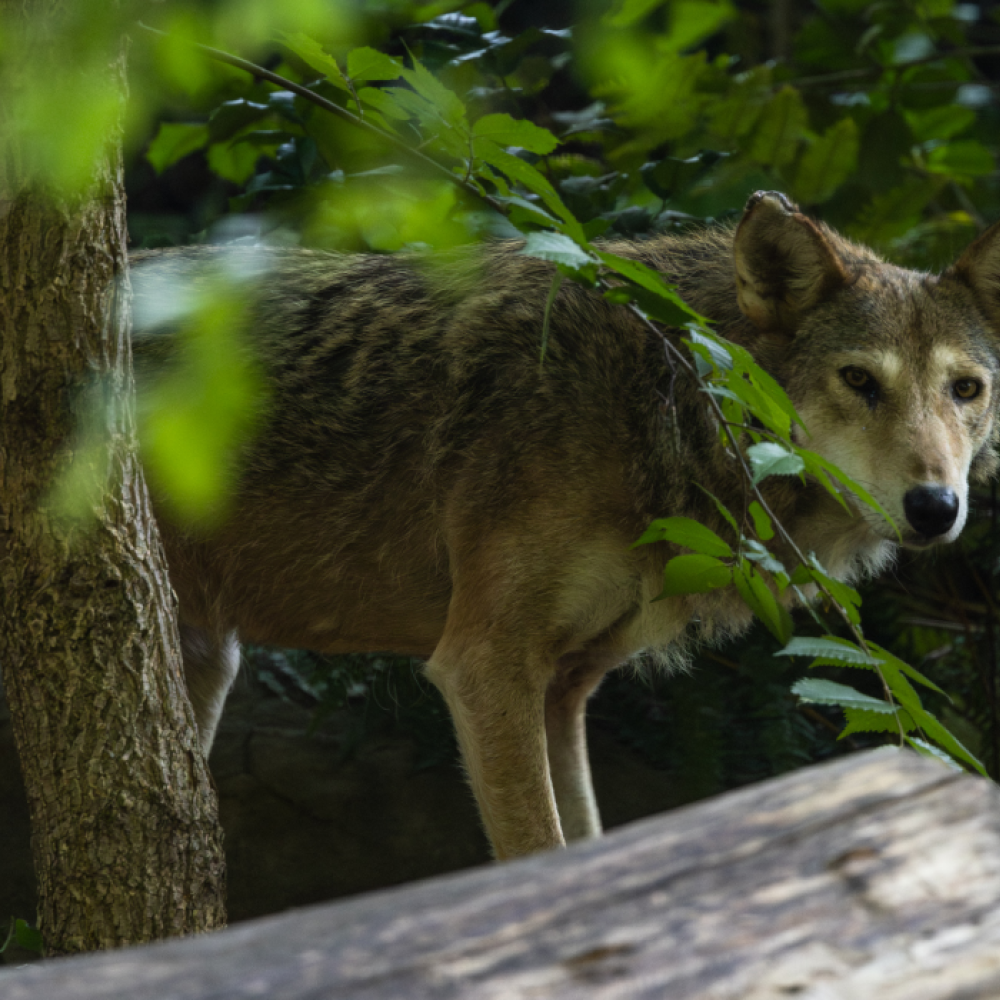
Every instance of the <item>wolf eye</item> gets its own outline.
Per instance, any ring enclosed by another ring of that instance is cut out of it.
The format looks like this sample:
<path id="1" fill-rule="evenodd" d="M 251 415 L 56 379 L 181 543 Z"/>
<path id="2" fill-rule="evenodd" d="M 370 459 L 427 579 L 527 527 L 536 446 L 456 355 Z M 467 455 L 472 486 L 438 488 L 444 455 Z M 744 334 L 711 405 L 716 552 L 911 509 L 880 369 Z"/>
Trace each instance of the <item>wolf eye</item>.
<path id="1" fill-rule="evenodd" d="M 952 389 L 956 398 L 965 401 L 970 400 L 978 396 L 981 390 L 981 385 L 976 379 L 968 378 L 964 378 L 956 381 L 953 385 Z"/>
<path id="2" fill-rule="evenodd" d="M 868 372 L 861 368 L 853 366 L 849 366 L 842 369 L 840 373 L 846 384 L 851 388 L 857 391 L 872 392 L 877 391 L 877 383 Z"/>

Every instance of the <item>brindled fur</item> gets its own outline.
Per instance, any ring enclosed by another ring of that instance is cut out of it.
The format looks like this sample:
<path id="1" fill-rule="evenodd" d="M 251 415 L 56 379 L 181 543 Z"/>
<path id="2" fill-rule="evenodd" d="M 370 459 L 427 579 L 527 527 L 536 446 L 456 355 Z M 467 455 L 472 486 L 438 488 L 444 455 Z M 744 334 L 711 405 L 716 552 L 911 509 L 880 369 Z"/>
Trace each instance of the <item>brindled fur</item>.
<path id="1" fill-rule="evenodd" d="M 605 672 L 649 648 L 674 661 L 692 634 L 709 639 L 745 629 L 751 615 L 733 590 L 656 601 L 665 562 L 681 550 L 666 543 L 629 549 L 653 518 L 674 515 L 693 517 L 735 542 L 706 490 L 744 520 L 751 495 L 735 459 L 725 451 L 698 385 L 670 366 L 661 337 L 627 309 L 573 282 L 563 282 L 552 308 L 545 361 L 540 361 L 542 322 L 555 268 L 506 242 L 459 249 L 447 255 L 346 256 L 295 248 L 190 248 L 136 255 L 139 300 L 145 272 L 181 286 L 221 259 L 259 271 L 247 290 L 253 309 L 244 344 L 262 366 L 270 395 L 259 432 L 240 456 L 238 483 L 224 524 L 208 533 L 187 530 L 159 506 L 171 575 L 180 600 L 190 686 L 206 751 L 235 667 L 233 638 L 329 652 L 391 651 L 424 657 L 452 712 L 469 777 L 497 855 L 505 858 L 599 833 L 599 816 L 590 783 L 583 722 L 586 700 Z M 740 225 L 605 247 L 663 273 L 723 336 L 746 348 L 788 391 L 814 437 L 797 437 L 839 463 L 902 523 L 907 544 L 930 544 L 906 528 L 901 498 L 914 483 L 979 480 L 995 470 L 1000 238 L 993 229 L 940 278 L 899 269 L 806 217 L 777 194 L 754 195 Z M 851 500 L 846 510 L 817 484 L 779 475 L 761 484 L 770 506 L 802 547 L 843 580 L 884 566 L 896 547 L 894 531 Z M 173 339 L 145 329 L 135 341 L 140 390 L 173 362 Z M 871 370 L 883 393 L 873 409 L 843 382 L 845 365 Z M 978 398 L 958 403 L 948 388 L 964 378 L 982 382 Z"/>

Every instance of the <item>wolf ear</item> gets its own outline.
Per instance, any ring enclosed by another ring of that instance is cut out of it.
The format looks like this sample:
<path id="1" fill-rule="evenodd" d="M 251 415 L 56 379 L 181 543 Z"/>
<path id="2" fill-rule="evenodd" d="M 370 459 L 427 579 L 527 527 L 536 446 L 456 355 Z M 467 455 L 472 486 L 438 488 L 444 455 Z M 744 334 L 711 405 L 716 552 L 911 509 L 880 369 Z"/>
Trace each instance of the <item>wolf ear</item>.
<path id="1" fill-rule="evenodd" d="M 848 269 L 823 231 L 779 192 L 756 192 L 749 200 L 734 237 L 734 258 L 738 300 L 741 311 L 759 328 L 792 333 L 798 324 L 800 315 L 850 280 Z"/>
<path id="2" fill-rule="evenodd" d="M 957 261 L 943 276 L 957 278 L 972 289 L 984 311 L 995 326 L 1000 327 L 1000 223 L 996 223 L 986 230 L 969 245 Z"/>

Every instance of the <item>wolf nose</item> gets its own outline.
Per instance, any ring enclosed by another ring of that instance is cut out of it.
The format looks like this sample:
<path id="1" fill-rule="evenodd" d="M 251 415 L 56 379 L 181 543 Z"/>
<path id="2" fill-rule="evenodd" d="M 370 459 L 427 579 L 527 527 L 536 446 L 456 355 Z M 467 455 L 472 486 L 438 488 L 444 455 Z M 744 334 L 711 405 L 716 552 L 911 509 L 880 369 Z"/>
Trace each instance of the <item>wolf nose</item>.
<path id="1" fill-rule="evenodd" d="M 928 486 L 921 486 L 910 489 L 904 496 L 904 509 L 907 520 L 916 531 L 928 537 L 932 537 L 946 533 L 955 522 L 959 511 L 959 500 L 954 490 L 948 487 Z"/>

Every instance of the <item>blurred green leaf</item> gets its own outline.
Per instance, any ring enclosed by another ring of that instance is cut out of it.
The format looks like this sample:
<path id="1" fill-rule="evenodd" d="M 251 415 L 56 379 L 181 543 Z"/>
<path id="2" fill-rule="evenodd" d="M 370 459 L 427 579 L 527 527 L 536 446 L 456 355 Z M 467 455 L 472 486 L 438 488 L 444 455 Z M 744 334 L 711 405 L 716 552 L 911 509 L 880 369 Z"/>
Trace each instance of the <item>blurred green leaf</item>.
<path id="1" fill-rule="evenodd" d="M 157 135 L 151 142 L 146 154 L 147 159 L 158 173 L 162 173 L 165 169 L 185 156 L 205 146 L 209 140 L 209 126 L 202 124 L 165 123 L 160 125 Z"/>
<path id="2" fill-rule="evenodd" d="M 764 109 L 754 127 L 754 134 L 749 153 L 759 163 L 779 167 L 789 164 L 797 153 L 800 140 L 804 137 L 808 124 L 808 115 L 799 92 L 792 87 L 785 85 Z"/>
<path id="3" fill-rule="evenodd" d="M 841 185 L 853 174 L 857 167 L 858 137 L 857 129 L 852 119 L 844 118 L 832 125 L 822 137 L 808 146 L 802 156 L 797 168 L 793 190 L 796 199 L 806 204 L 819 204 L 828 200 Z"/>

